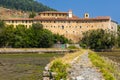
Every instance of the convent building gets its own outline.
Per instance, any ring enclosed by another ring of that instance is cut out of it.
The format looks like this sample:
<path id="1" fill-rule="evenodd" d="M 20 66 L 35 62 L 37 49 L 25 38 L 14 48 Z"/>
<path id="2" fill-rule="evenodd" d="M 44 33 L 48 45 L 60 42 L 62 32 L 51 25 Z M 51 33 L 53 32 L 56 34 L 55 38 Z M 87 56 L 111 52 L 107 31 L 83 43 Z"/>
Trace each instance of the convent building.
<path id="1" fill-rule="evenodd" d="M 78 42 L 82 37 L 82 33 L 89 30 L 98 29 L 111 30 L 109 31 L 117 32 L 117 23 L 114 21 L 108 16 L 100 16 L 93 18 L 89 17 L 89 14 L 87 13 L 85 13 L 83 18 L 80 18 L 74 15 L 72 11 L 72 10 L 67 11 L 69 12 L 63 12 L 51 11 L 47 11 L 38 13 L 38 15 L 33 18 L 15 18 L 7 19 L 3 20 L 5 21 L 7 25 L 14 25 L 15 28 L 16 26 L 21 24 L 26 26 L 28 28 L 34 23 L 40 23 L 44 25 L 42 26 L 46 29 L 48 29 L 54 33 L 57 34 L 63 35 L 69 39 L 70 39 L 74 42 Z"/>

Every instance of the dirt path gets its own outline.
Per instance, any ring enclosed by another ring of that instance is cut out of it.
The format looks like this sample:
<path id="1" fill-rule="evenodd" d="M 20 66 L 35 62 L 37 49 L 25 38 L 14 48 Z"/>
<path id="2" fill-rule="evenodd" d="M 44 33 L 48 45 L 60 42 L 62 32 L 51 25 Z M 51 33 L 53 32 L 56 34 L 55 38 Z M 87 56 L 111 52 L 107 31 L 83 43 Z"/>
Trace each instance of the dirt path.
<path id="1" fill-rule="evenodd" d="M 93 67 L 91 62 L 89 58 L 88 57 L 88 52 L 87 52 L 83 54 L 82 54 L 80 58 L 74 63 L 73 62 L 72 67 L 69 74 L 70 80 L 104 80 L 101 73 L 97 71 L 97 69 Z"/>

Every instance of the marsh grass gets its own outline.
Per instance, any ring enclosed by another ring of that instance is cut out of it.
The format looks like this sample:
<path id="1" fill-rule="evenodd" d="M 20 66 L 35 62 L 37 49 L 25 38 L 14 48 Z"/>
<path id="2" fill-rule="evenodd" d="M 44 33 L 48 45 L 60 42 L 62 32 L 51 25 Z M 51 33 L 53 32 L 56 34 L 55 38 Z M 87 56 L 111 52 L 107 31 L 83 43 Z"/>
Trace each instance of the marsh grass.
<path id="1" fill-rule="evenodd" d="M 91 60 L 93 64 L 93 66 L 94 64 L 96 68 L 97 67 L 103 75 L 104 79 L 107 80 L 116 80 L 116 79 L 113 74 L 114 70 L 115 72 L 115 67 L 114 69 L 113 65 L 110 64 L 98 55 L 95 53 L 90 51 L 89 57 Z"/>
<path id="2" fill-rule="evenodd" d="M 120 52 L 97 52 L 97 54 L 103 57 L 106 62 L 107 60 L 107 64 L 108 63 L 113 67 L 114 71 L 112 72 L 116 79 L 119 80 L 120 80 Z"/>
<path id="3" fill-rule="evenodd" d="M 56 58 L 64 55 L 62 54 L 54 54 L 50 53 L 42 54 L 38 54 L 34 53 L 36 54 L 30 53 L 32 54 L 0 54 L 0 80 L 42 80 L 42 73 L 44 69 L 44 68 L 46 65 L 47 64 L 56 57 Z"/>

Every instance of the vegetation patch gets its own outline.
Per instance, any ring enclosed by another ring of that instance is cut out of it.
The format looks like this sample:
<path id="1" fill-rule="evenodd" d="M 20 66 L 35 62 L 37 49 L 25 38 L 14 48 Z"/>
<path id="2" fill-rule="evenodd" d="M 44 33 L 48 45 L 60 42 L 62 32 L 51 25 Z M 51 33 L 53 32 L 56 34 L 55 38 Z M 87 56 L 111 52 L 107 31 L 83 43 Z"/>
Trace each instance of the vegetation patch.
<path id="1" fill-rule="evenodd" d="M 67 73 L 69 72 L 67 72 L 70 67 L 71 62 L 77 57 L 81 55 L 84 51 L 85 50 L 80 50 L 79 52 L 71 53 L 72 54 L 67 54 L 63 57 L 61 58 L 57 58 L 50 63 L 50 67 L 51 71 L 56 73 L 55 80 L 60 80 L 61 79 L 66 80 L 67 76 Z"/>
<path id="2" fill-rule="evenodd" d="M 104 57 L 104 59 L 114 67 L 114 72 L 112 72 L 117 80 L 120 80 L 120 52 L 97 52 L 98 54 L 99 55 L 103 57 Z"/>
<path id="3" fill-rule="evenodd" d="M 95 65 L 98 69 L 99 67 L 100 72 L 102 73 L 105 80 L 116 80 L 112 73 L 113 71 L 114 73 L 114 69 L 115 70 L 113 66 L 106 62 L 105 60 L 95 53 L 90 51 L 89 57 L 91 60 L 94 66 Z"/>
<path id="4" fill-rule="evenodd" d="M 68 49 L 80 49 L 78 47 L 74 46 L 69 46 Z"/>
<path id="5" fill-rule="evenodd" d="M 35 53 L 33 54 L 0 54 L 0 80 L 42 80 L 42 73 L 46 64 L 48 64 L 51 60 L 55 59 L 52 57 L 56 57 L 56 58 L 64 55 L 62 54 L 51 54 L 53 53 L 49 54 L 48 53 L 44 54 L 39 54 Z M 7 78 L 6 76 L 7 74 Z"/>
<path id="6" fill-rule="evenodd" d="M 103 49 L 112 49 L 116 44 L 116 38 L 114 33 L 108 30 L 98 29 L 97 30 L 93 30 L 85 31 L 87 32 L 83 33 L 83 37 L 81 41 L 80 42 L 80 46 L 86 48 L 93 49 L 97 51 L 99 51 Z"/>
<path id="7" fill-rule="evenodd" d="M 7 8 L 19 10 L 28 11 L 33 11 L 37 12 L 48 11 L 55 11 L 55 10 L 46 6 L 39 2 L 36 1 L 38 0 L 0 0 L 0 6 L 6 7 Z"/>

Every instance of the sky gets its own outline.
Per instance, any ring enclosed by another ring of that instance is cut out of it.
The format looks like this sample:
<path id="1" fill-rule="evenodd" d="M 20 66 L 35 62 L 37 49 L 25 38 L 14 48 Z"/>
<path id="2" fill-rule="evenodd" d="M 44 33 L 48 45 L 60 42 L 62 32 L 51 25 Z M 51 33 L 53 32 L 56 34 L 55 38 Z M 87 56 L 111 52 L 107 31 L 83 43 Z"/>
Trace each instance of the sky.
<path id="1" fill-rule="evenodd" d="M 103 16 L 110 16 L 112 19 L 113 20 L 119 23 L 120 23 L 120 0 L 39 0 L 39 2 L 41 2 L 43 4 L 55 9 L 59 11 L 66 12 L 69 10 L 72 10 L 75 15 L 81 18 L 83 17 L 84 13 L 89 13 L 90 17 Z"/>

